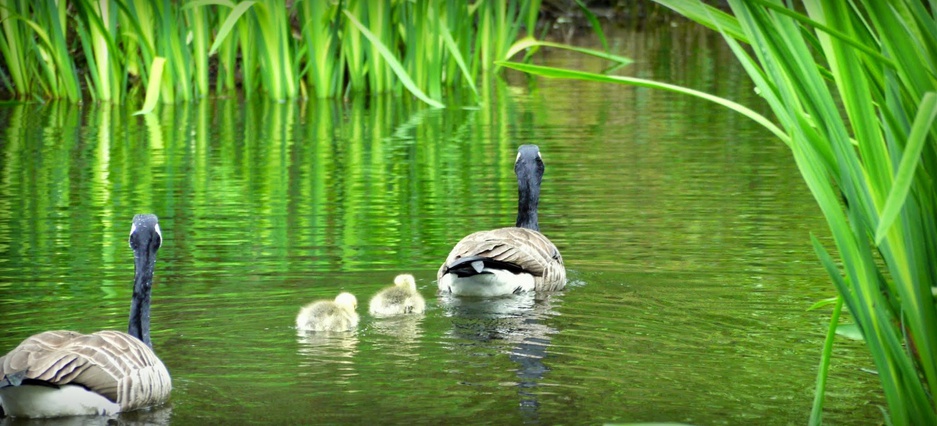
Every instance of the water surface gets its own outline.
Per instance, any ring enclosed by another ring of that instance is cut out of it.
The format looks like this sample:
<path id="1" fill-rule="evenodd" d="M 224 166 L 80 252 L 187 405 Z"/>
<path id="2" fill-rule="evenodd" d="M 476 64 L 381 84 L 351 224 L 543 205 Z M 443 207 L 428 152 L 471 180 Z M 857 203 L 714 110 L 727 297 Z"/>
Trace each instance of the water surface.
<path id="1" fill-rule="evenodd" d="M 146 118 L 130 115 L 132 109 L 56 104 L 3 106 L 0 115 L 0 353 L 30 335 L 48 329 L 125 329 L 132 283 L 132 254 L 126 243 L 133 213 L 156 212 L 164 235 L 155 278 L 152 334 L 155 350 L 172 373 L 174 387 L 170 405 L 154 412 L 122 414 L 122 423 L 221 424 L 380 423 L 595 424 L 607 422 L 675 421 L 699 424 L 803 424 L 808 416 L 829 311 L 805 309 L 835 292 L 809 245 L 810 232 L 825 239 L 829 233 L 785 146 L 755 124 L 721 107 L 675 94 L 638 88 L 528 78 L 511 72 L 487 85 L 481 106 L 464 94 L 449 100 L 456 106 L 437 111 L 401 98 L 285 103 L 224 99 L 165 106 Z M 435 272 L 454 243 L 468 232 L 513 224 L 517 198 L 512 166 L 518 145 L 540 144 L 546 166 L 540 212 L 541 228 L 563 252 L 571 281 L 567 291 L 494 300 L 454 299 L 435 295 Z M 620 73 L 688 85 L 767 111 L 718 37 L 701 30 L 681 26 L 611 34 L 612 50 L 638 60 Z M 824 418 L 831 424 L 878 424 L 883 401 L 864 346 L 838 339 Z M 292 326 L 300 305 L 342 291 L 356 293 L 363 322 L 353 334 L 301 335 Z M 429 310 L 419 317 L 376 319 L 366 314 L 367 299 L 401 272 L 414 273 Z M 596 71 L 606 64 L 569 54 L 545 51 L 539 61 Z"/>

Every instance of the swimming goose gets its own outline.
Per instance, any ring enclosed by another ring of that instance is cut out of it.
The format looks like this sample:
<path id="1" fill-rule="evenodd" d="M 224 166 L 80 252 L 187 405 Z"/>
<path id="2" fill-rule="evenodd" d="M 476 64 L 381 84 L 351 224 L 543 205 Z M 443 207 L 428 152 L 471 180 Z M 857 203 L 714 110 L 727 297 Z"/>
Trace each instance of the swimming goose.
<path id="1" fill-rule="evenodd" d="M 171 389 L 171 379 L 166 367 L 153 352 L 150 337 L 150 297 L 157 252 L 161 244 L 162 238 L 156 215 L 134 215 L 129 241 L 134 253 L 135 274 L 128 332 L 102 331 L 87 335 L 72 331 L 49 331 L 31 336 L 0 359 L 0 405 L 7 416 L 54 417 L 80 415 L 108 415 L 161 404 L 168 400 Z"/>
<path id="2" fill-rule="evenodd" d="M 562 257 L 557 248 L 547 237 L 540 233 L 537 215 L 540 190 L 544 167 L 538 145 L 521 145 L 518 150 L 514 168 L 518 183 L 518 209 L 516 226 L 476 232 L 465 237 L 455 245 L 438 272 L 438 287 L 441 292 L 469 296 L 499 296 L 530 291 L 551 291 L 563 289 L 566 283 L 566 273 Z"/>
<path id="3" fill-rule="evenodd" d="M 413 313 L 423 313 L 425 309 L 425 300 L 417 290 L 414 277 L 410 274 L 401 274 L 396 277 L 393 286 L 385 288 L 373 296 L 369 304 L 369 311 L 372 315 L 379 316 L 389 316 Z"/>
<path id="4" fill-rule="evenodd" d="M 296 320 L 296 325 L 299 330 L 306 331 L 348 331 L 356 327 L 359 321 L 359 317 L 355 310 L 357 306 L 357 300 L 354 295 L 343 291 L 333 300 L 323 300 L 315 301 L 301 308 Z"/>

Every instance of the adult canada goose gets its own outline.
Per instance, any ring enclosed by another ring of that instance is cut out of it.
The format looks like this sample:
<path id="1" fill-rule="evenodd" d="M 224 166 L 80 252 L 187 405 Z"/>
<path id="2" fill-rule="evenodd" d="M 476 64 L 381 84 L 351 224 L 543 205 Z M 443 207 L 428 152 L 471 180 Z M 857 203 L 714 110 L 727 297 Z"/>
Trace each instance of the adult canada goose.
<path id="1" fill-rule="evenodd" d="M 562 257 L 557 248 L 547 237 L 540 233 L 537 215 L 540 190 L 544 167 L 538 145 L 521 145 L 518 150 L 514 168 L 518 183 L 518 209 L 516 226 L 476 232 L 465 237 L 456 244 L 438 271 L 438 287 L 441 292 L 470 296 L 498 296 L 530 291 L 551 291 L 563 289 L 566 283 L 566 273 Z"/>
<path id="2" fill-rule="evenodd" d="M 380 291 L 371 298 L 369 305 L 369 311 L 372 315 L 379 316 L 389 316 L 414 313 L 414 314 L 423 313 L 425 309 L 425 300 L 417 290 L 414 277 L 410 274 L 401 274 L 395 277 L 394 285 L 386 288 Z"/>
<path id="3" fill-rule="evenodd" d="M 29 417 L 54 417 L 80 415 L 108 415 L 161 404 L 168 400 L 171 389 L 171 380 L 167 369 L 151 349 L 150 330 L 150 297 L 156 257 L 162 239 L 156 215 L 134 215 L 129 241 L 134 253 L 135 276 L 128 332 L 102 331 L 87 335 L 71 331 L 49 331 L 31 336 L 0 359 L 0 403 L 6 415 Z"/>
<path id="4" fill-rule="evenodd" d="M 355 312 L 357 305 L 357 300 L 354 295 L 347 292 L 342 292 L 333 300 L 323 300 L 315 301 L 301 308 L 296 320 L 296 325 L 299 330 L 306 331 L 348 331 L 355 328 L 359 321 L 359 315 Z"/>

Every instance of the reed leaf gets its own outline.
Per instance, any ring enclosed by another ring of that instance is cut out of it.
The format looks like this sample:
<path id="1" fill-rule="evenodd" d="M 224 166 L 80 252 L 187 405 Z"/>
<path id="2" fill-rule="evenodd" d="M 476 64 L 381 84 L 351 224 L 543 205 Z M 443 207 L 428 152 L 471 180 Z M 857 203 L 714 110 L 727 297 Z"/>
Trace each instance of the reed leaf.
<path id="1" fill-rule="evenodd" d="M 393 71 L 386 63 L 377 44 L 369 43 L 367 53 L 367 74 L 369 81 L 368 89 L 372 93 L 382 93 L 391 90 L 393 81 Z M 367 5 L 367 15 L 369 26 L 369 30 L 380 41 L 382 46 L 394 46 L 396 42 L 393 36 L 394 33 L 391 20 L 391 2 L 381 1 L 369 1 Z"/>
<path id="2" fill-rule="evenodd" d="M 367 0 L 347 0 L 345 8 L 342 12 L 345 17 L 342 33 L 342 55 L 347 71 L 349 84 L 348 89 L 352 92 L 364 92 L 366 89 L 366 82 L 365 53 L 363 37 L 361 30 L 364 26 L 354 17 L 357 16 L 366 19 L 364 3 L 363 2 Z M 346 19 L 351 16 L 353 19 Z"/>
<path id="3" fill-rule="evenodd" d="M 257 2 L 253 0 L 249 0 L 238 3 L 236 5 L 231 2 L 222 0 L 198 0 L 187 4 L 188 7 L 194 7 L 211 4 L 224 6 L 230 8 L 231 12 L 227 16 L 215 36 L 215 40 L 212 44 L 209 50 L 209 56 L 214 55 L 243 15 L 251 7 Z"/>
<path id="4" fill-rule="evenodd" d="M 760 124 L 773 133 L 786 144 L 790 143 L 789 138 L 784 132 L 765 117 L 747 107 L 732 101 L 703 92 L 675 85 L 643 79 L 623 76 L 597 74 L 588 72 L 561 69 L 537 65 L 498 61 L 497 65 L 535 75 L 552 78 L 574 79 L 578 80 L 632 85 L 666 90 L 689 95 L 713 102 L 740 113 L 745 116 Z"/>
<path id="5" fill-rule="evenodd" d="M 338 14 L 339 5 L 326 1 L 305 1 L 300 3 L 300 13 L 305 23 L 301 30 L 307 55 L 307 80 L 317 98 L 335 97 L 341 87 L 342 63 L 337 58 L 339 54 Z"/>
<path id="6" fill-rule="evenodd" d="M 150 67 L 151 72 L 145 97 L 145 101 L 141 109 L 132 115 L 137 115 L 148 114 L 153 111 L 159 99 L 160 88 L 165 60 L 165 58 L 160 57 L 156 57 Z"/>
<path id="7" fill-rule="evenodd" d="M 66 41 L 65 29 L 67 25 L 65 11 L 67 6 L 65 2 L 56 2 L 52 0 L 46 0 L 35 5 L 39 11 L 42 21 L 48 25 L 49 33 L 47 48 L 53 61 L 55 67 L 49 80 L 56 88 L 55 92 L 57 97 L 65 96 L 69 101 L 76 102 L 81 99 L 80 86 L 76 69 Z"/>
<path id="8" fill-rule="evenodd" d="M 348 20 L 373 44 L 377 47 L 378 52 L 382 55 L 403 85 L 417 98 L 431 106 L 438 108 L 444 108 L 444 104 L 436 100 L 430 98 L 423 92 L 416 85 L 410 78 L 396 57 L 390 52 L 388 48 L 381 43 L 379 39 L 366 28 L 347 10 L 343 12 Z"/>
<path id="9" fill-rule="evenodd" d="M 209 93 L 209 80 L 208 41 L 211 31 L 207 11 L 202 8 L 193 8 L 185 12 L 186 20 L 192 38 L 191 49 L 194 66 L 194 70 L 197 92 L 200 97 L 206 97 Z"/>
<path id="10" fill-rule="evenodd" d="M 94 2 L 90 0 L 82 0 L 78 2 L 82 12 L 81 16 L 85 18 L 88 31 L 82 41 L 87 38 L 93 60 L 87 57 L 89 64 L 93 64 L 97 77 L 95 84 L 95 89 L 98 100 L 121 102 L 121 93 L 119 79 L 124 74 L 118 69 L 119 59 L 119 50 L 113 36 L 117 26 L 116 21 L 118 8 L 114 0 L 102 0 Z"/>
<path id="11" fill-rule="evenodd" d="M 592 27 L 594 33 L 597 37 L 603 48 L 603 50 L 607 52 L 609 48 L 605 35 L 600 23 L 596 17 L 581 0 L 575 0 L 575 2 Z M 533 28 L 535 27 L 528 22 L 528 28 Z"/>
<path id="12" fill-rule="evenodd" d="M 443 37 L 443 41 L 447 49 L 447 51 L 456 63 L 462 75 L 471 91 L 475 94 L 476 98 L 479 95 L 476 87 L 475 80 L 464 60 L 457 43 L 449 30 L 448 26 L 443 22 L 440 29 Z"/>
<path id="13" fill-rule="evenodd" d="M 918 167 L 921 154 L 925 144 L 928 132 L 931 132 L 934 121 L 937 116 L 937 92 L 928 92 L 923 98 L 917 109 L 917 114 L 911 127 L 911 131 L 892 186 L 882 210 L 878 225 L 875 232 L 875 243 L 880 245 L 885 238 L 885 234 L 895 221 L 911 187 L 913 176 Z"/>
<path id="14" fill-rule="evenodd" d="M 29 92 L 31 74 L 28 64 L 26 52 L 29 50 L 31 39 L 20 24 L 20 20 L 25 20 L 18 11 L 28 11 L 28 3 L 23 0 L 18 1 L 6 0 L 0 3 L 0 40 L 0 52 L 3 56 L 14 90 L 19 98 L 25 98 Z"/>
<path id="15" fill-rule="evenodd" d="M 627 65 L 633 62 L 632 59 L 606 52 L 547 41 L 541 41 L 531 37 L 525 37 L 514 43 L 507 51 L 503 60 L 507 60 L 521 51 L 532 48 L 549 47 L 567 50 L 615 62 L 618 65 Z M 501 65 L 503 62 L 499 62 Z"/>

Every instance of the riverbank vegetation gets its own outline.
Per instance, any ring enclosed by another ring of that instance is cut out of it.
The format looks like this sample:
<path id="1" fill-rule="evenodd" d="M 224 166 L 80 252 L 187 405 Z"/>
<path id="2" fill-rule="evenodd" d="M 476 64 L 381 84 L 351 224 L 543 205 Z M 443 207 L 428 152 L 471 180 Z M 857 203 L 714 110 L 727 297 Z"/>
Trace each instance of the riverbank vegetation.
<path id="1" fill-rule="evenodd" d="M 888 406 L 886 424 L 937 424 L 937 303 L 937 195 L 934 179 L 937 174 L 937 24 L 935 3 L 912 0 L 885 3 L 874 0 L 806 2 L 803 14 L 776 0 L 730 0 L 731 15 L 694 0 L 656 0 L 683 15 L 721 33 L 775 115 L 772 120 L 731 101 L 681 87 L 636 78 L 557 69 L 507 61 L 501 64 L 536 75 L 636 85 L 676 91 L 708 99 L 754 119 L 787 144 L 808 186 L 828 222 L 839 261 L 813 236 L 814 247 L 838 292 L 820 363 L 811 424 L 821 422 L 825 382 L 842 307 L 856 324 L 874 360 Z"/>
<path id="2" fill-rule="evenodd" d="M 474 91 L 481 75 L 522 35 L 534 29 L 540 12 L 540 1 L 435 1 L 297 0 L 284 3 L 277 0 L 191 0 L 180 2 L 165 0 L 88 0 L 62 1 L 0 0 L 0 51 L 6 67 L 0 67 L 0 83 L 15 99 L 64 99 L 74 102 L 90 99 L 118 103 L 147 97 L 152 105 L 157 96 L 164 102 L 186 101 L 213 95 L 264 96 L 278 100 L 306 97 L 328 98 L 360 93 L 409 92 L 430 105 L 439 106 L 444 90 L 456 88 Z"/>

